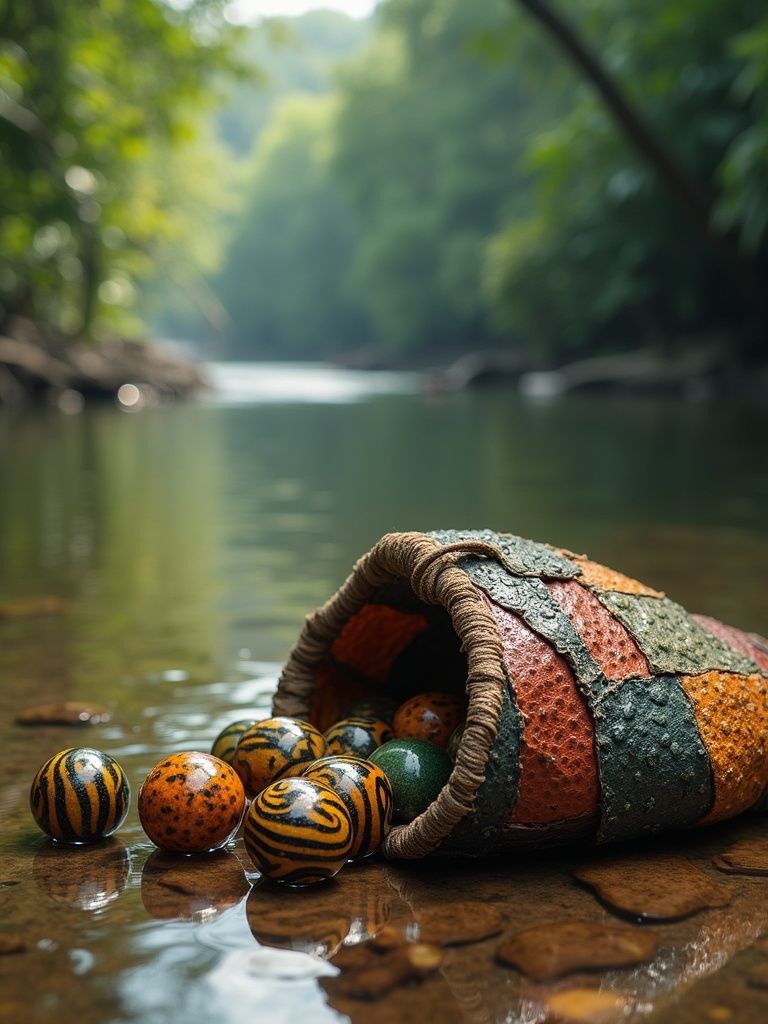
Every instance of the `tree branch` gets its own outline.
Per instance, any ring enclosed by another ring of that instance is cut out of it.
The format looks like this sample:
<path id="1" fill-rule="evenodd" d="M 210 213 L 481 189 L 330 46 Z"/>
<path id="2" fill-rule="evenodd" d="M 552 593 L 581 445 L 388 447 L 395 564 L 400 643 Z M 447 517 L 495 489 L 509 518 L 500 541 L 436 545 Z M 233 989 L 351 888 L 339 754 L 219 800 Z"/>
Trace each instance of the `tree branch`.
<path id="1" fill-rule="evenodd" d="M 764 318 L 766 311 L 766 288 L 755 261 L 740 249 L 737 236 L 732 232 L 724 233 L 714 226 L 712 216 L 717 196 L 708 183 L 690 170 L 656 132 L 640 112 L 627 100 L 622 91 L 599 60 L 563 17 L 545 0 L 513 0 L 532 15 L 551 35 L 597 90 L 609 111 L 638 153 L 657 171 L 669 194 L 718 256 L 741 290 L 747 293 L 752 307 Z"/>

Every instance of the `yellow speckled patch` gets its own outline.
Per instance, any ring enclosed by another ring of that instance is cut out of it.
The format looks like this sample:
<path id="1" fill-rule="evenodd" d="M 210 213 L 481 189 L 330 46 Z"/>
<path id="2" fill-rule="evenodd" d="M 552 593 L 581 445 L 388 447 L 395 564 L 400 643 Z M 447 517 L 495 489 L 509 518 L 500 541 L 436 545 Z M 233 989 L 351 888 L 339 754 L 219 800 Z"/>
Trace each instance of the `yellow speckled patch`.
<path id="1" fill-rule="evenodd" d="M 576 555 L 564 549 L 557 549 L 558 553 L 579 565 L 583 571 L 578 581 L 587 586 L 602 590 L 631 594 L 636 594 L 660 598 L 665 597 L 664 593 L 653 589 L 634 579 L 600 564 L 593 562 L 583 555 Z"/>
<path id="2" fill-rule="evenodd" d="M 708 814 L 696 824 L 708 824 L 733 817 L 752 806 L 758 799 L 768 782 L 768 682 L 760 675 L 745 675 L 712 671 L 699 675 L 678 677 L 692 704 L 701 735 L 709 754 L 714 778 L 714 803 Z"/>

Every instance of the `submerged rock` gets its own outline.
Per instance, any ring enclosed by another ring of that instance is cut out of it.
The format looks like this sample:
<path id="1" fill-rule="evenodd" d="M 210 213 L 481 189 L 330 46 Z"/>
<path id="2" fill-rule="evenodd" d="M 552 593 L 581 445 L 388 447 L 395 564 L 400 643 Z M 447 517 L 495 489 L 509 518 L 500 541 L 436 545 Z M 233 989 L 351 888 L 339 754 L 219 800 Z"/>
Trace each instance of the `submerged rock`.
<path id="1" fill-rule="evenodd" d="M 659 941 L 658 934 L 635 927 L 603 924 L 587 921 L 556 921 L 521 930 L 499 948 L 498 957 L 503 963 L 519 968 L 526 975 L 538 981 L 549 981 L 579 970 L 596 970 L 633 966 L 650 959 Z"/>
<path id="2" fill-rule="evenodd" d="M 578 866 L 572 870 L 575 877 L 595 889 L 600 898 L 617 910 L 637 918 L 662 920 L 681 918 L 706 908 L 727 906 L 733 898 L 730 890 L 713 880 L 684 857 L 674 854 L 645 854 L 612 857 Z"/>
<path id="3" fill-rule="evenodd" d="M 208 389 L 209 383 L 202 368 L 197 362 L 166 345 L 108 337 L 95 342 L 73 341 L 45 332 L 32 322 L 20 317 L 13 317 L 0 327 L 0 406 L 18 407 L 30 400 L 46 399 L 66 412 L 77 412 L 86 398 L 115 398 L 123 387 L 134 388 L 138 397 L 146 404 L 158 404 L 166 400 L 197 394 Z"/>

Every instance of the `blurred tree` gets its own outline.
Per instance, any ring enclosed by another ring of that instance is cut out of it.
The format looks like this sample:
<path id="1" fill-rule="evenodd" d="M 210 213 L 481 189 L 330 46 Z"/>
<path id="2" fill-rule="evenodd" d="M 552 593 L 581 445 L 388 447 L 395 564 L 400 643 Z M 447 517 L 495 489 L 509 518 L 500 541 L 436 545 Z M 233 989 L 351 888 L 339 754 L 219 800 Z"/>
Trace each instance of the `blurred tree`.
<path id="1" fill-rule="evenodd" d="M 754 0 L 734 0 L 733 4 L 696 0 L 584 0 L 568 13 L 577 20 L 570 26 L 547 0 L 516 0 L 543 24 L 586 76 L 588 83 L 574 86 L 572 110 L 556 127 L 532 139 L 527 163 L 539 180 L 536 209 L 528 219 L 510 221 L 490 246 L 487 279 L 490 295 L 505 326 L 532 332 L 543 354 L 554 362 L 602 349 L 622 349 L 654 337 L 673 345 L 679 337 L 720 333 L 725 345 L 748 361 L 764 357 L 767 316 L 768 125 L 764 86 L 768 60 L 768 28 L 762 4 Z"/>
<path id="2" fill-rule="evenodd" d="M 212 73 L 235 69 L 230 54 L 235 31 L 224 19 L 225 0 L 32 0 L 28 3 L 0 0 L 0 320 L 21 312 L 70 336 L 97 333 L 108 328 L 139 329 L 132 315 L 136 277 L 150 273 L 162 254 L 172 250 L 196 267 L 209 270 L 214 241 L 211 234 L 217 202 L 226 195 L 221 161 L 216 161 L 210 139 L 202 139 L 198 129 L 201 109 L 214 99 L 207 88 Z"/>
<path id="3" fill-rule="evenodd" d="M 337 103 L 332 96 L 293 95 L 282 98 L 256 145 L 253 170 L 248 176 L 248 194 L 228 248 L 226 261 L 213 288 L 231 317 L 232 327 L 229 356 L 247 358 L 281 355 L 285 357 L 332 355 L 366 340 L 367 324 L 358 304 L 345 293 L 344 285 L 353 255 L 349 226 L 349 211 L 328 171 Z"/>
<path id="4" fill-rule="evenodd" d="M 390 0 L 379 8 L 379 30 L 369 50 L 339 79 L 342 102 L 334 168 L 353 206 L 357 241 L 351 283 L 374 322 L 379 337 L 396 350 L 481 348 L 497 340 L 482 292 L 481 279 L 487 235 L 497 229 L 502 211 L 515 218 L 527 209 L 531 191 L 518 166 L 527 138 L 537 123 L 549 120 L 561 102 L 556 89 L 532 99 L 526 92 L 520 70 L 488 61 L 477 43 L 506 34 L 510 22 L 509 7 L 501 0 L 478 0 L 470 5 L 457 0 Z"/>
<path id="5" fill-rule="evenodd" d="M 353 19 L 339 12 L 327 10 L 313 10 L 292 18 L 268 18 L 261 23 L 259 29 L 247 31 L 237 52 L 238 58 L 245 66 L 258 70 L 258 82 L 245 81 L 233 87 L 226 102 L 216 114 L 222 138 L 239 157 L 251 154 L 256 138 L 266 125 L 272 109 L 276 102 L 285 95 L 297 92 L 321 95 L 331 90 L 335 64 L 361 48 L 371 34 L 371 19 Z"/>

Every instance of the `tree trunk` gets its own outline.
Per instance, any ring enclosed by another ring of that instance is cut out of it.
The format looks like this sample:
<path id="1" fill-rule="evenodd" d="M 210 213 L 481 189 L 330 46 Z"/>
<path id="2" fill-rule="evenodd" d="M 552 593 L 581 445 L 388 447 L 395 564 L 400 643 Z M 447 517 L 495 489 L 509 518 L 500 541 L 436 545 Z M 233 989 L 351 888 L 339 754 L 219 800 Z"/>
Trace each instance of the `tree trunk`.
<path id="1" fill-rule="evenodd" d="M 571 25 L 545 0 L 514 0 L 544 27 L 597 90 L 609 111 L 637 152 L 655 169 L 670 195 L 719 259 L 748 303 L 756 322 L 764 324 L 766 320 L 766 285 L 758 263 L 740 248 L 736 234 L 720 232 L 713 224 L 712 215 L 717 196 L 707 181 L 703 180 L 682 162 L 670 147 L 655 131 L 642 114 L 629 102 L 619 86 Z"/>

